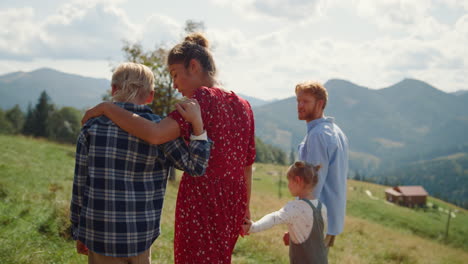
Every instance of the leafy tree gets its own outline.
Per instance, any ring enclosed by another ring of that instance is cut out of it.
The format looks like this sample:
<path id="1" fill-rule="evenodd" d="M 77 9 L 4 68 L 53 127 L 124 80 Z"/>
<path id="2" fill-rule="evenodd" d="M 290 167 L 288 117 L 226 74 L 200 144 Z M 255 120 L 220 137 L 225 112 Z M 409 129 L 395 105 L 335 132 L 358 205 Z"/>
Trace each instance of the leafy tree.
<path id="1" fill-rule="evenodd" d="M 34 120 L 32 107 L 30 103 L 29 102 L 26 115 L 22 133 L 25 135 L 33 135 L 34 125 Z"/>
<path id="2" fill-rule="evenodd" d="M 278 148 L 274 148 L 276 149 L 275 153 L 276 161 L 277 164 L 285 165 L 288 164 L 288 158 L 286 153 L 280 149 Z"/>
<path id="3" fill-rule="evenodd" d="M 291 150 L 289 158 L 290 164 L 292 164 L 296 161 L 295 152 L 293 148 L 291 148 Z"/>
<path id="4" fill-rule="evenodd" d="M 288 161 L 286 153 L 280 149 L 276 147 L 266 144 L 260 139 L 256 137 L 255 139 L 256 145 L 256 157 L 255 161 L 257 162 L 266 163 L 271 163 L 285 165 L 289 162 Z"/>
<path id="5" fill-rule="evenodd" d="M 155 95 L 151 107 L 156 114 L 163 116 L 167 116 L 170 112 L 174 110 L 174 105 L 177 101 L 177 91 L 172 88 L 172 79 L 166 63 L 166 58 L 169 51 L 161 46 L 156 48 L 154 51 L 144 51 L 140 43 L 131 44 L 126 42 L 122 50 L 127 61 L 143 64 L 147 66 L 153 71 L 155 78 Z"/>
<path id="6" fill-rule="evenodd" d="M 49 133 L 48 125 L 50 115 L 54 112 L 54 107 L 51 103 L 50 97 L 47 95 L 46 91 L 43 91 L 40 96 L 35 108 L 33 111 L 32 120 L 32 130 L 33 128 L 32 135 L 39 137 L 48 137 Z"/>
<path id="7" fill-rule="evenodd" d="M 199 32 L 205 32 L 205 26 L 203 21 L 197 21 L 189 19 L 186 22 L 184 30 L 186 34 L 190 33 Z"/>
<path id="8" fill-rule="evenodd" d="M 6 111 L 5 115 L 7 119 L 11 124 L 13 129 L 13 133 L 17 134 L 22 132 L 22 129 L 25 121 L 25 117 L 18 104 L 17 103 L 14 107 L 7 111 Z"/>
<path id="9" fill-rule="evenodd" d="M 75 143 L 81 128 L 80 120 L 82 115 L 80 111 L 72 107 L 64 107 L 59 110 L 52 113 L 49 120 L 49 138 L 53 140 L 65 143 Z"/>
<path id="10" fill-rule="evenodd" d="M 0 111 L 0 134 L 9 134 L 13 133 L 14 129 L 11 123 L 6 117 L 5 113 L 1 108 Z"/>

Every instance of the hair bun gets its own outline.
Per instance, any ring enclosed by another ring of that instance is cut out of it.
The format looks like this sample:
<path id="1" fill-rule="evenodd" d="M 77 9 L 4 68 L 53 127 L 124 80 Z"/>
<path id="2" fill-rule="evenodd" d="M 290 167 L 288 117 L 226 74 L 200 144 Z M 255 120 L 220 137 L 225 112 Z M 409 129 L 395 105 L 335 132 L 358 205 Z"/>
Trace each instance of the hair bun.
<path id="1" fill-rule="evenodd" d="M 296 161 L 294 164 L 295 167 L 300 168 L 304 168 L 306 164 L 305 162 L 301 161 Z"/>
<path id="2" fill-rule="evenodd" d="M 185 41 L 194 43 L 204 47 L 208 49 L 209 47 L 209 42 L 203 34 L 199 32 L 195 32 L 197 33 L 192 33 L 186 36 L 184 40 Z"/>

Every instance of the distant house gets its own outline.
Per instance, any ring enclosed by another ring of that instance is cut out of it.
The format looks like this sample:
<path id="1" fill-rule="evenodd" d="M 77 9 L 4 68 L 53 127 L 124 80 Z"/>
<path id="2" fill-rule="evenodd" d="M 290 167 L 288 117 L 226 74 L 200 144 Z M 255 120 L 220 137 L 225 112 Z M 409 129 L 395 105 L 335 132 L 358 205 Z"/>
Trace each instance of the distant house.
<path id="1" fill-rule="evenodd" d="M 421 186 L 397 186 L 395 187 L 386 189 L 385 192 L 386 200 L 393 203 L 409 207 L 421 206 L 425 206 L 428 194 L 426 190 Z"/>

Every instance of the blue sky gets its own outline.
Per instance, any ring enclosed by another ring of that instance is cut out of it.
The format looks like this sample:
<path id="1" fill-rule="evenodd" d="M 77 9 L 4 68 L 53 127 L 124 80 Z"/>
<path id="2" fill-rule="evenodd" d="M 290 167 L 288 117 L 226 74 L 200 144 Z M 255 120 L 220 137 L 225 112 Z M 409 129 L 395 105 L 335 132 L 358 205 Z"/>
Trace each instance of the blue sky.
<path id="1" fill-rule="evenodd" d="M 65 72 L 109 79 L 111 66 L 123 61 L 121 49 L 123 40 L 142 43 L 145 48 L 150 49 L 161 43 L 170 47 L 182 38 L 185 21 L 189 19 L 204 22 L 207 36 L 214 47 L 214 54 L 219 70 L 219 78 L 227 89 L 264 99 L 293 97 L 295 84 L 305 80 L 316 80 L 324 82 L 332 78 L 345 79 L 360 85 L 375 89 L 387 87 L 405 78 L 415 78 L 425 81 L 446 92 L 468 89 L 468 0 L 298 0 L 200 0 L 196 1 L 122 0 L 48 0 L 44 1 L 2 0 L 0 4 L 0 74 L 16 71 L 28 71 L 47 66 Z"/>

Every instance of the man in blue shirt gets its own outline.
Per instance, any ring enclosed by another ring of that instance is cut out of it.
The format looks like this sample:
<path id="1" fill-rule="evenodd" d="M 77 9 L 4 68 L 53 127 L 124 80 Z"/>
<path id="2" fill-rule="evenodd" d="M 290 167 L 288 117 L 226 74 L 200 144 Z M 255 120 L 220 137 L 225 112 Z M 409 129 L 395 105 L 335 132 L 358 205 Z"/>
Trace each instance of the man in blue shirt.
<path id="1" fill-rule="evenodd" d="M 298 148 L 298 154 L 299 160 L 305 161 L 314 165 L 321 165 L 319 172 L 319 181 L 313 193 L 314 197 L 319 198 L 327 207 L 328 220 L 327 235 L 325 239 L 325 245 L 329 247 L 333 246 L 335 237 L 343 231 L 346 205 L 346 188 L 348 168 L 348 139 L 342 131 L 334 122 L 333 117 L 324 117 L 324 110 L 327 104 L 328 94 L 326 88 L 318 82 L 308 82 L 298 83 L 295 90 L 297 102 L 298 119 L 306 121 L 307 125 L 307 134 Z"/>
<path id="2" fill-rule="evenodd" d="M 194 134 L 189 144 L 180 138 L 161 145 L 151 145 L 127 133 L 105 116 L 91 119 L 85 124 L 80 133 L 77 144 L 75 171 L 71 204 L 72 235 L 77 242 L 77 252 L 88 256 L 88 263 L 113 263 L 122 258 L 140 263 L 151 263 L 150 247 L 160 233 L 160 220 L 169 169 L 173 166 L 195 176 L 204 175 L 208 162 L 211 144 L 203 130 L 199 106 L 194 102 L 190 102 L 182 108 L 189 112 L 188 116 L 191 120 Z M 115 104 L 144 118 L 157 122 L 161 120 L 146 104 L 152 102 L 154 94 L 154 77 L 152 71 L 144 65 L 133 63 L 123 63 L 115 70 L 112 79 L 112 96 Z"/>

